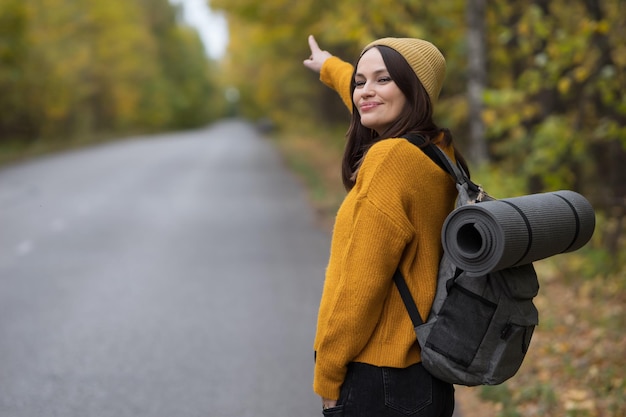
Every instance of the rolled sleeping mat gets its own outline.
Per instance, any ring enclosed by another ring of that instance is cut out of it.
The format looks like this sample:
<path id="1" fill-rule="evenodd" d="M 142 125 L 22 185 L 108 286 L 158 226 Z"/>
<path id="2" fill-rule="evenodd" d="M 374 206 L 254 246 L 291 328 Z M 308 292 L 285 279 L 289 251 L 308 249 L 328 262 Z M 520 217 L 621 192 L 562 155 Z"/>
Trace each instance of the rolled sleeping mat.
<path id="1" fill-rule="evenodd" d="M 592 206 L 583 196 L 573 191 L 559 191 L 484 202 L 462 206 L 456 209 L 446 218 L 442 231 L 442 242 L 445 251 L 457 267 L 465 271 L 468 276 L 478 276 L 509 267 L 527 264 L 562 253 L 575 251 L 583 246 L 590 240 L 595 228 L 595 214 Z"/>

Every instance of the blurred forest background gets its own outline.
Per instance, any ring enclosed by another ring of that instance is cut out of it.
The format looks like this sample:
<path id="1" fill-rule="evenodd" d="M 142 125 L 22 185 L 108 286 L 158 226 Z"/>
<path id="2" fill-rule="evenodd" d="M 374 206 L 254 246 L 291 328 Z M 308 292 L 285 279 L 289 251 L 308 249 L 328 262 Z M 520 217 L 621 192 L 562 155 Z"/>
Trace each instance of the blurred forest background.
<path id="1" fill-rule="evenodd" d="M 209 100 L 217 95 L 217 64 L 208 60 L 197 32 L 179 21 L 177 9 L 166 0 L 0 0 L 0 137 L 2 142 L 10 142 L 17 147 L 20 142 L 64 140 L 88 136 L 187 128 L 205 124 L 219 115 L 221 109 L 214 104 L 223 100 Z"/>
<path id="2" fill-rule="evenodd" d="M 497 198 L 569 188 L 587 196 L 597 211 L 597 228 L 592 240 L 583 250 L 537 263 L 542 289 L 537 301 L 541 322 L 521 374 L 501 386 L 459 391 L 465 417 L 561 416 L 584 417 L 626 416 L 626 167 L 626 0 L 453 0 L 429 2 L 402 0 L 211 0 L 209 6 L 226 14 L 230 30 L 227 54 L 218 60 L 208 58 L 197 32 L 183 22 L 179 8 L 164 0 L 0 0 L 0 163 L 44 151 L 148 132 L 200 127 L 223 117 L 243 117 L 273 129 L 270 134 L 309 187 L 312 199 L 326 224 L 332 224 L 332 217 L 343 196 L 338 166 L 349 115 L 340 100 L 301 64 L 310 55 L 306 38 L 313 33 L 322 47 L 352 63 L 367 42 L 383 36 L 418 37 L 433 41 L 447 57 L 448 72 L 436 114 L 438 124 L 451 128 L 457 144 L 470 159 L 474 178 Z"/>

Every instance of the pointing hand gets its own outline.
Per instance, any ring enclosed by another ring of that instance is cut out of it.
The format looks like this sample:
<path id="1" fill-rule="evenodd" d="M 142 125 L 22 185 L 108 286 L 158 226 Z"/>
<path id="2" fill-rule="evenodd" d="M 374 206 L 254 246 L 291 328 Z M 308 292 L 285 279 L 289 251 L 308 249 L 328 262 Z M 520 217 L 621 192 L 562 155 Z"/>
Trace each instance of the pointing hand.
<path id="1" fill-rule="evenodd" d="M 326 60 L 333 56 L 329 52 L 320 49 L 313 35 L 308 36 L 308 41 L 311 51 L 311 56 L 303 62 L 306 67 L 318 73 L 320 72 L 323 65 Z"/>

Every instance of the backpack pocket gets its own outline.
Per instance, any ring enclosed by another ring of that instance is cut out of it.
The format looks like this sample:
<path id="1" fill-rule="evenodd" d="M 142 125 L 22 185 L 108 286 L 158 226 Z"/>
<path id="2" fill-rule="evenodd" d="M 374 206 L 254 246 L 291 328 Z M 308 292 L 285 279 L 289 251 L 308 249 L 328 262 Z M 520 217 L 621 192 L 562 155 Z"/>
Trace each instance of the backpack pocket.
<path id="1" fill-rule="evenodd" d="M 485 377 L 486 382 L 490 384 L 498 384 L 513 376 L 519 369 L 527 351 L 537 322 L 531 322 L 522 318 L 511 317 L 508 322 L 501 324 L 499 335 L 495 331 L 492 335 L 494 339 L 498 336 L 498 340 L 493 340 L 487 343 L 493 347 L 490 350 L 478 353 L 475 365 L 487 370 Z"/>
<path id="2" fill-rule="evenodd" d="M 496 280 L 503 285 L 505 290 L 510 298 L 520 300 L 530 300 L 537 296 L 539 289 L 539 283 L 534 268 L 532 264 L 521 265 L 490 273 L 493 275 L 492 280 Z"/>
<path id="3" fill-rule="evenodd" d="M 497 307 L 495 303 L 476 294 L 454 283 L 450 289 L 426 342 L 425 347 L 434 351 L 465 367 L 470 366 L 485 336 Z"/>

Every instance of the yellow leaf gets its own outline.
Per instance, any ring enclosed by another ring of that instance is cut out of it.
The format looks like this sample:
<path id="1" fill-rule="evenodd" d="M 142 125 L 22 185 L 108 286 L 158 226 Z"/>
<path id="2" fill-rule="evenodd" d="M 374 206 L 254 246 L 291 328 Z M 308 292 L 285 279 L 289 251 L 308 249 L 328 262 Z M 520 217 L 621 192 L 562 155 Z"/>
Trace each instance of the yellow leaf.
<path id="1" fill-rule="evenodd" d="M 571 389 L 566 392 L 564 396 L 568 399 L 576 402 L 585 401 L 588 397 L 589 396 L 587 392 L 587 391 L 580 389 Z"/>
<path id="2" fill-rule="evenodd" d="M 490 125 L 491 125 L 496 121 L 497 117 L 496 111 L 492 109 L 487 109 L 482 112 L 482 118 L 485 124 L 489 126 Z"/>
<path id="3" fill-rule="evenodd" d="M 580 82 L 584 80 L 589 76 L 589 72 L 586 68 L 582 67 L 579 67 L 574 70 L 574 78 L 578 81 Z"/>
<path id="4" fill-rule="evenodd" d="M 599 21 L 595 29 L 597 33 L 601 34 L 605 34 L 609 32 L 610 28 L 610 25 L 608 21 L 606 20 L 602 20 L 600 21 Z"/>
<path id="5" fill-rule="evenodd" d="M 569 91 L 571 84 L 571 80 L 568 78 L 562 78 L 558 81 L 558 85 L 557 87 L 559 91 L 561 94 L 565 94 Z"/>

